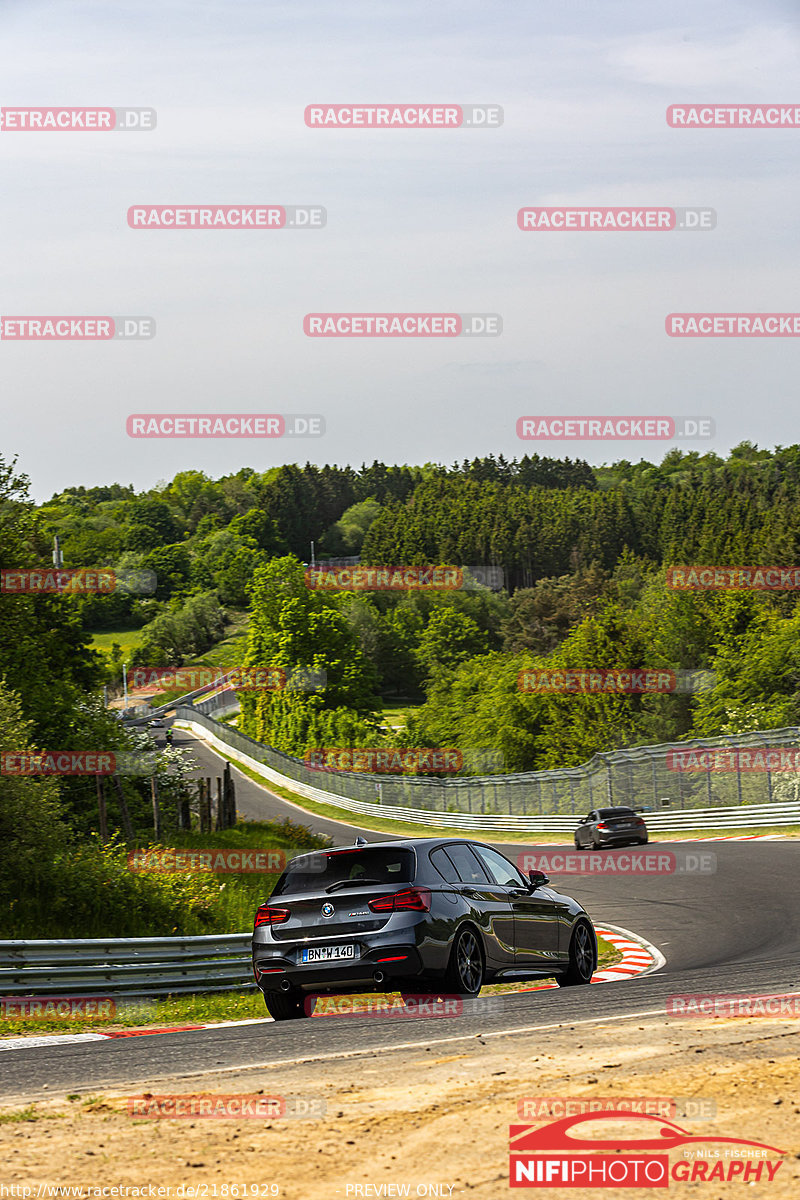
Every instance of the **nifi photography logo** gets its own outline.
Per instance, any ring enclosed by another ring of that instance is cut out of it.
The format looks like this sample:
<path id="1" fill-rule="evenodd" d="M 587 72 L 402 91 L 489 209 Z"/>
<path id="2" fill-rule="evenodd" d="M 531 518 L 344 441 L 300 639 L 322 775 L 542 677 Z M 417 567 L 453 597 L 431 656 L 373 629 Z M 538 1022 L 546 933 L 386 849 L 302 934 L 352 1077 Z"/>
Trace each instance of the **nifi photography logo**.
<path id="1" fill-rule="evenodd" d="M 608 1111 L 568 1116 L 541 1126 L 510 1125 L 510 1187 L 549 1188 L 668 1188 L 672 1182 L 719 1182 L 766 1183 L 773 1182 L 787 1152 L 760 1142 L 708 1134 L 693 1135 L 663 1117 L 627 1112 Z"/>

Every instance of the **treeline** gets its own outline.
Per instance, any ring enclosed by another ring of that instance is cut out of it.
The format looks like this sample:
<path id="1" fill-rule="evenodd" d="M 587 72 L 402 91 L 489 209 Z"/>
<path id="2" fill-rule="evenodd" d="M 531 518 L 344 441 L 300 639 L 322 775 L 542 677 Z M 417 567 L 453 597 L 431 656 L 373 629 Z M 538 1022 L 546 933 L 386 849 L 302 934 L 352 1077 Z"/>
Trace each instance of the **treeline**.
<path id="1" fill-rule="evenodd" d="M 55 496 L 39 509 L 42 530 L 59 536 L 65 562 L 69 566 L 111 565 L 154 570 L 158 577 L 158 601 L 195 589 L 217 588 L 222 603 L 245 603 L 244 585 L 257 564 L 286 552 L 308 562 L 314 541 L 317 557 L 359 554 L 369 527 L 385 506 L 405 505 L 426 480 L 464 479 L 480 486 L 594 489 L 597 485 L 588 464 L 533 456 L 509 462 L 492 456 L 448 468 L 432 464 L 423 467 L 389 466 L 376 462 L 356 470 L 350 467 L 287 465 L 259 473 L 248 467 L 215 481 L 198 471 L 182 471 L 170 482 L 141 494 L 117 484 L 107 487 L 71 488 Z M 86 619 L 112 626 L 118 619 L 138 616 L 135 598 L 115 597 L 113 603 L 102 597 L 87 605 Z"/>
<path id="2" fill-rule="evenodd" d="M 565 574 L 595 561 L 610 571 L 625 549 L 655 564 L 794 563 L 800 561 L 800 516 L 797 505 L 800 476 L 800 446 L 768 453 L 744 443 L 725 461 L 715 455 L 669 453 L 660 466 L 623 463 L 596 471 L 598 490 L 574 486 L 552 491 L 538 485 L 524 486 L 513 478 L 504 485 L 494 478 L 480 483 L 468 477 L 442 477 L 421 482 L 408 502 L 386 505 L 370 527 L 362 549 L 362 559 L 370 563 L 423 562 L 502 565 L 509 590 L 532 586 L 538 579 Z"/>
<path id="3" fill-rule="evenodd" d="M 40 536 L 58 534 L 67 566 L 110 566 L 154 571 L 159 582 L 153 599 L 122 594 L 84 599 L 78 607 L 84 629 L 134 627 L 152 620 L 165 602 L 212 590 L 222 605 L 247 607 L 247 585 L 258 567 L 286 553 L 308 563 L 314 542 L 316 558 L 360 555 L 365 562 L 483 564 L 503 568 L 508 592 L 597 563 L 610 571 L 625 548 L 653 563 L 793 562 L 800 551 L 796 502 L 800 477 L 800 446 L 768 452 L 743 442 L 725 460 L 714 454 L 668 452 L 661 464 L 620 462 L 593 470 L 585 462 L 526 456 L 516 461 L 493 456 L 453 465 L 341 467 L 287 465 L 258 473 L 249 467 L 215 481 L 198 471 L 180 472 L 173 480 L 139 495 L 124 486 L 68 489 L 38 508 Z"/>
<path id="4" fill-rule="evenodd" d="M 800 563 L 800 446 L 764 451 L 744 442 L 727 456 L 670 451 L 660 464 L 621 462 L 593 469 L 583 462 L 527 456 L 517 461 L 491 456 L 451 466 L 285 466 L 258 473 L 248 467 L 216 481 L 190 470 L 143 494 L 123 486 L 71 489 L 19 517 L 20 543 L 10 561 L 30 565 L 47 560 L 51 535 L 58 532 L 67 566 L 113 565 L 154 570 L 159 581 L 155 595 L 19 601 L 19 640 L 5 657 L 13 679 L 29 659 L 42 664 L 41 696 L 50 695 L 54 669 L 72 695 L 102 683 L 102 668 L 86 646 L 85 629 L 146 626 L 136 661 L 175 666 L 219 639 L 228 609 L 252 609 L 248 666 L 324 669 L 328 686 L 316 694 L 267 694 L 244 703 L 247 732 L 293 754 L 332 737 L 352 746 L 390 738 L 379 717 L 382 698 L 399 695 L 425 701 L 408 733 L 432 744 L 482 748 L 501 745 L 512 769 L 579 761 L 595 751 L 640 742 L 740 730 L 749 722 L 794 723 L 800 675 L 794 676 L 795 596 L 678 596 L 666 589 L 664 567 L 672 563 L 793 565 Z M 503 567 L 504 592 L 311 594 L 302 579 L 313 541 L 317 558 L 354 554 L 373 564 L 449 563 Z M 529 664 L 663 666 L 715 670 L 721 683 L 710 696 L 548 698 L 518 695 L 515 675 Z M 775 647 L 785 647 L 787 669 L 779 668 Z M 58 699 L 42 706 L 43 720 L 57 708 Z"/>

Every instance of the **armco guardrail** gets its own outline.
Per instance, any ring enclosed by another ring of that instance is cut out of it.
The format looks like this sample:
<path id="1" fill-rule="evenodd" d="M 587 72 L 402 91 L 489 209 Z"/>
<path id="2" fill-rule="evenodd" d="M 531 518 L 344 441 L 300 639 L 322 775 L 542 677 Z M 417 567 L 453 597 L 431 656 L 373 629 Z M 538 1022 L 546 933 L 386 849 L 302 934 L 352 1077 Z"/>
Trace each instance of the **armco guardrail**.
<path id="1" fill-rule="evenodd" d="M 0 940 L 0 995 L 120 995 L 135 997 L 162 995 L 170 993 L 248 990 L 255 987 L 250 961 L 251 933 L 214 936 L 69 940 Z"/>
<path id="2" fill-rule="evenodd" d="M 698 779 L 667 771 L 657 772 L 657 762 L 665 763 L 670 750 L 729 748 L 733 744 L 758 749 L 769 738 L 773 746 L 796 742 L 800 731 L 796 728 L 670 746 L 640 747 L 607 755 L 598 755 L 582 767 L 511 775 L 440 779 L 313 770 L 301 760 L 283 754 L 194 709 L 178 708 L 176 717 L 228 757 L 303 797 L 357 814 L 429 826 L 479 831 L 572 831 L 581 816 L 594 808 L 625 804 L 646 808 L 649 827 L 661 830 L 779 826 L 800 823 L 800 798 L 795 794 L 780 803 L 775 771 L 752 776 L 743 770 L 727 775 L 702 770 Z M 633 763 L 640 768 L 643 761 L 648 771 L 639 790 Z M 767 790 L 771 803 L 758 803 L 760 790 Z"/>

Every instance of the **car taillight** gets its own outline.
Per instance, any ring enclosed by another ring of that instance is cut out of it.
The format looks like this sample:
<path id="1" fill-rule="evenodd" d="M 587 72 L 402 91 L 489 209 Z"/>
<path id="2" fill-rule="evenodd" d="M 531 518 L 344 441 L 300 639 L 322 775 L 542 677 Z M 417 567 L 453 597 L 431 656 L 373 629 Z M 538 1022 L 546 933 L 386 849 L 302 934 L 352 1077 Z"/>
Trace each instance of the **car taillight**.
<path id="1" fill-rule="evenodd" d="M 596 827 L 598 831 L 606 831 L 608 830 L 608 826 L 604 823 L 598 823 Z"/>
<path id="2" fill-rule="evenodd" d="M 641 825 L 641 826 L 645 825 L 645 824 L 644 820 L 640 818 L 636 818 L 634 823 L 637 825 Z"/>
<path id="3" fill-rule="evenodd" d="M 424 912 L 430 910 L 431 902 L 431 891 L 425 888 L 410 888 L 391 894 L 379 897 L 368 901 L 368 907 L 374 912 L 413 911 Z"/>
<path id="4" fill-rule="evenodd" d="M 267 904 L 262 904 L 258 909 L 255 916 L 254 929 L 264 925 L 274 925 L 286 922 L 289 918 L 290 914 L 286 908 L 272 907 Z"/>

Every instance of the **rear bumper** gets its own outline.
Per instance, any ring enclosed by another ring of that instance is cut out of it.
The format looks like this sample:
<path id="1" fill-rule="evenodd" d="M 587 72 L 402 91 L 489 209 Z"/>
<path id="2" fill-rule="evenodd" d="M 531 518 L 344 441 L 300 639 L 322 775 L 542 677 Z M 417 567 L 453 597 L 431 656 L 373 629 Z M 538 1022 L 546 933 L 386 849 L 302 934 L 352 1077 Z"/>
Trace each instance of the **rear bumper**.
<path id="1" fill-rule="evenodd" d="M 342 991 L 392 990 L 392 982 L 419 976 L 425 968 L 416 946 L 406 944 L 396 946 L 364 947 L 362 955 L 357 961 L 341 960 L 336 962 L 303 964 L 295 962 L 292 958 L 263 953 L 264 947 L 254 947 L 253 964 L 257 985 L 263 991 L 277 992 L 291 990 L 323 992 L 327 990 Z M 376 979 L 376 971 L 382 975 L 383 979 Z"/>
<path id="2" fill-rule="evenodd" d="M 608 845 L 623 844 L 632 842 L 647 841 L 647 831 L 628 830 L 618 832 L 602 834 L 599 835 L 601 845 Z"/>

